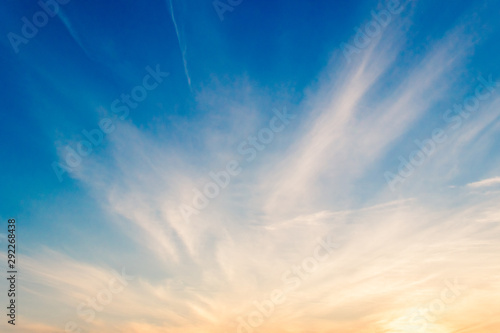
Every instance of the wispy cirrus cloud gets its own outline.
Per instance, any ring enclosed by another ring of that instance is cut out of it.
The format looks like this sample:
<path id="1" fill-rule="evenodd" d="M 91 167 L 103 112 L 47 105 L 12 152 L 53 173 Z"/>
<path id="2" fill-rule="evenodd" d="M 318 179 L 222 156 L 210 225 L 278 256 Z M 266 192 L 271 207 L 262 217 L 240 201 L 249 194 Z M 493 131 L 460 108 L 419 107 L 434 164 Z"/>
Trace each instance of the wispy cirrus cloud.
<path id="1" fill-rule="evenodd" d="M 475 84 L 461 80 L 477 45 L 473 26 L 460 24 L 414 53 L 407 51 L 412 41 L 411 16 L 399 17 L 348 65 L 339 51 L 303 100 L 287 108 L 298 117 L 260 154 L 258 160 L 231 180 L 230 185 L 202 211 L 187 221 L 179 213 L 179 206 L 193 199 L 193 189 L 206 184 L 211 170 L 218 170 L 230 160 L 241 160 L 237 145 L 263 127 L 275 106 L 287 104 L 287 99 L 251 80 L 214 79 L 196 91 L 196 111 L 209 107 L 207 114 L 197 113 L 194 119 L 177 117 L 175 126 L 166 127 L 164 118 L 137 125 L 133 115 L 109 135 L 105 144 L 70 174 L 105 213 L 103 221 L 134 254 L 113 251 L 114 256 L 87 261 L 49 249 L 21 257 L 25 273 L 21 291 L 33 299 L 26 316 L 30 324 L 22 329 L 33 332 L 62 330 L 69 320 L 89 330 L 112 332 L 244 332 L 238 317 L 252 330 L 266 332 L 352 332 L 371 333 L 420 332 L 422 323 L 411 316 L 440 299 L 450 280 L 463 285 L 460 296 L 426 322 L 427 333 L 498 331 L 498 313 L 500 211 L 498 207 L 499 192 L 470 191 L 499 184 L 498 176 L 473 183 L 464 179 L 483 179 L 485 174 L 498 174 L 498 163 L 483 157 L 494 150 L 499 130 L 499 98 L 494 94 L 454 132 L 396 192 L 390 190 L 383 177 L 384 171 L 392 167 L 400 154 L 413 150 L 413 139 L 425 137 L 436 127 L 453 126 L 442 117 L 449 105 L 462 98 Z M 119 267 L 127 267 L 136 278 L 89 323 L 78 316 L 77 306 L 107 286 Z M 303 263 L 323 236 L 330 234 L 339 246 L 314 272 L 308 272 Z M 277 288 L 289 289 L 284 303 L 275 309 L 258 328 L 252 326 L 252 312 Z M 485 168 L 473 176 L 467 171 L 481 157 Z M 176 25 L 176 32 L 188 81 L 184 44 Z M 81 251 L 97 246 L 90 241 Z M 100 244 L 109 251 L 115 244 Z M 469 184 L 450 188 L 450 184 Z M 171 0 L 170 13 L 175 21 Z M 82 237 L 94 237 L 82 231 Z"/>
<path id="2" fill-rule="evenodd" d="M 473 182 L 466 185 L 469 187 L 474 188 L 489 187 L 494 186 L 500 184 L 500 177 L 492 177 L 494 178 L 490 178 L 475 182 Z"/>
<path id="3" fill-rule="evenodd" d="M 476 194 L 472 203 L 453 206 L 453 196 L 468 196 L 457 190 L 444 195 L 439 203 L 431 206 L 425 199 L 426 189 L 409 182 L 406 199 L 395 201 L 383 181 L 366 204 L 359 204 L 357 179 L 377 175 L 377 164 L 424 115 L 449 96 L 445 87 L 456 71 L 464 70 L 464 62 L 475 43 L 466 43 L 461 29 L 455 29 L 406 68 L 399 84 L 391 90 L 379 91 L 379 87 L 386 86 L 404 43 L 400 34 L 386 35 L 350 67 L 335 70 L 335 79 L 324 79 L 324 93 L 310 96 L 300 124 L 279 142 L 287 149 L 265 151 L 261 161 L 247 173 L 243 173 L 205 210 L 188 223 L 179 215 L 178 206 L 192 198 L 192 188 L 204 183 L 210 168 L 191 161 L 200 159 L 211 161 L 210 155 L 195 156 L 187 154 L 183 147 L 155 141 L 150 134 L 131 125 L 124 125 L 112 135 L 108 152 L 112 158 L 111 164 L 94 158 L 75 175 L 96 197 L 110 213 L 122 218 L 117 228 L 124 229 L 137 246 L 145 246 L 163 267 L 153 281 L 151 276 L 140 276 L 142 294 L 147 289 L 149 299 L 173 303 L 158 310 L 148 309 L 146 324 L 132 320 L 120 329 L 159 331 L 164 327 L 186 332 L 202 329 L 211 332 L 237 329 L 236 317 L 252 312 L 252 301 L 264 299 L 277 286 L 288 283 L 282 273 L 309 252 L 318 238 L 328 233 L 335 234 L 341 245 L 332 258 L 301 284 L 261 327 L 263 331 L 295 331 L 313 329 L 318 332 L 356 330 L 360 332 L 393 332 L 397 325 L 414 325 L 409 317 L 418 307 L 439 297 L 445 281 L 459 278 L 468 288 L 464 295 L 430 326 L 436 333 L 458 324 L 452 319 L 473 311 L 476 318 L 460 325 L 471 325 L 479 318 L 487 320 L 486 314 L 475 309 L 475 302 L 495 302 L 493 295 L 483 292 L 499 282 L 490 274 L 499 268 L 495 256 L 498 246 L 494 239 L 500 230 L 494 218 L 499 212 L 492 206 L 499 196 Z M 459 152 L 483 130 L 490 113 L 484 112 L 465 126 L 457 140 L 450 140 L 415 177 L 415 182 L 441 172 L 440 162 L 466 163 L 471 157 Z M 212 155 L 220 159 L 239 158 L 233 146 L 219 148 L 212 146 L 222 134 L 234 143 L 241 137 L 237 125 L 228 132 L 204 131 L 201 123 L 199 130 Z M 492 100 L 486 109 L 493 108 L 497 100 Z M 340 201 L 346 194 L 353 200 Z"/>

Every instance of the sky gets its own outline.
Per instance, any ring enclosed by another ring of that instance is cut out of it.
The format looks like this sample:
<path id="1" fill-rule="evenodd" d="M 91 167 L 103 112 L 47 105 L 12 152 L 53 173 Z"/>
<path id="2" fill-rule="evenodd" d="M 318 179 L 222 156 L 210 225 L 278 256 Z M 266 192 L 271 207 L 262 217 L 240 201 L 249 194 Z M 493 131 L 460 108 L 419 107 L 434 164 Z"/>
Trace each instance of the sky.
<path id="1" fill-rule="evenodd" d="M 9 281 L 1 278 L 2 332 L 35 333 L 63 332 L 150 333 L 170 332 L 285 333 L 487 333 L 500 331 L 500 61 L 500 2 L 491 0 L 443 2 L 424 0 L 365 1 L 157 0 L 146 1 L 8 0 L 0 4 L 1 53 L 0 170 L 1 197 L 0 262 L 7 277 L 8 219 L 16 219 L 17 294 L 15 326 L 8 323 Z"/>

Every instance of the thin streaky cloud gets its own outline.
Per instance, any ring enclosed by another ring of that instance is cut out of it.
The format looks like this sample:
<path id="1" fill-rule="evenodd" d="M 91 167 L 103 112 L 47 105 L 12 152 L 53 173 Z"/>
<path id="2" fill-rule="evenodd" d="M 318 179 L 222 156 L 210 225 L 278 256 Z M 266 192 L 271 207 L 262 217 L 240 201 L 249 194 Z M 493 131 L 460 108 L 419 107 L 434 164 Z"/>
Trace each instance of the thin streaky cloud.
<path id="1" fill-rule="evenodd" d="M 494 178 L 490 178 L 482 180 L 477 182 L 473 182 L 466 185 L 468 187 L 475 188 L 488 187 L 500 184 L 500 177 L 492 177 Z"/>

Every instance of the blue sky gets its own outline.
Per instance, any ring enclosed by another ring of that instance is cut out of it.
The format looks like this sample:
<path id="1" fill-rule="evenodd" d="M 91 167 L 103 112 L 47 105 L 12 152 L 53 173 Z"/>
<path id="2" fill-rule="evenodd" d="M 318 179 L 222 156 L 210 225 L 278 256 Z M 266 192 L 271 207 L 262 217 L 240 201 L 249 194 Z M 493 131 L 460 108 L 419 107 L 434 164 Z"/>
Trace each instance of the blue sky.
<path id="1" fill-rule="evenodd" d="M 400 286 L 394 289 L 410 298 L 437 290 L 446 279 L 457 278 L 465 264 L 479 260 L 478 271 L 497 277 L 487 281 L 465 274 L 470 286 L 486 285 L 491 294 L 498 282 L 497 242 L 490 236 L 500 236 L 498 202 L 500 178 L 500 102 L 498 91 L 500 40 L 499 1 L 413 2 L 393 5 L 401 10 L 356 53 L 346 52 L 346 44 L 354 46 L 358 27 L 364 31 L 375 13 L 388 10 L 388 1 L 229 1 L 231 10 L 219 15 L 212 1 L 153 1 L 139 5 L 133 2 L 69 1 L 59 7 L 27 42 L 13 45 L 12 33 L 22 36 L 23 16 L 30 21 L 41 8 L 36 2 L 8 1 L 1 5 L 0 17 L 3 88 L 1 120 L 0 179 L 3 191 L 0 212 L 1 220 L 18 219 L 22 261 L 26 261 L 23 292 L 32 301 L 25 311 L 27 333 L 64 328 L 84 295 L 93 294 L 109 273 L 125 267 L 137 277 L 121 297 L 137 301 L 142 293 L 166 312 L 131 314 L 114 302 L 100 314 L 101 319 L 81 324 L 91 330 L 156 332 L 168 328 L 176 332 L 236 330 L 236 316 L 278 282 L 281 271 L 294 261 L 304 257 L 322 234 L 337 229 L 341 245 L 337 267 L 326 267 L 285 308 L 262 327 L 263 333 L 281 327 L 285 333 L 310 324 L 319 332 L 326 329 L 392 332 L 401 303 L 386 301 L 381 311 L 344 314 L 304 306 L 329 290 L 326 278 L 331 270 L 341 272 L 333 289 L 343 285 L 343 278 L 375 281 L 370 286 L 352 284 L 351 294 L 363 304 L 363 290 L 375 290 L 380 278 Z M 113 127 L 76 166 L 57 176 L 53 166 L 68 164 L 68 147 L 74 151 L 85 137 L 81 131 L 96 131 L 103 119 L 110 119 Z M 232 160 L 242 169 L 204 208 L 195 207 L 196 193 L 213 180 L 209 174 L 226 170 Z M 457 320 L 470 309 L 462 304 L 428 328 L 429 332 L 446 333 L 475 325 Z M 398 270 L 382 260 L 363 266 L 366 271 L 381 271 L 380 275 L 353 273 L 351 265 L 362 256 L 379 251 L 402 267 Z M 63 274 L 70 269 L 89 273 L 89 278 L 59 287 L 44 269 Z M 249 160 L 240 151 L 268 127 L 273 137 Z M 409 269 L 404 263 L 430 255 L 446 263 L 446 269 L 434 271 L 427 267 Z M 142 89 L 148 96 L 129 109 L 122 120 L 112 105 L 126 106 L 122 96 Z M 413 152 L 421 155 L 422 164 L 409 165 L 409 176 L 401 175 L 401 158 L 409 162 Z M 471 293 L 470 304 L 496 302 L 483 293 Z M 478 102 L 474 112 L 446 111 L 467 102 Z M 414 142 L 432 139 L 429 156 Z M 353 306 L 347 297 L 340 303 L 325 297 L 322 304 Z M 452 255 L 452 247 L 469 250 L 462 260 Z M 60 315 L 48 314 L 42 306 L 47 300 Z M 402 283 L 393 273 L 406 270 L 409 276 Z M 280 325 L 295 317 L 297 328 Z M 272 130 L 271 122 L 283 125 L 283 131 Z M 186 219 L 185 208 L 197 210 Z M 486 314 L 477 311 L 475 318 L 482 321 Z M 154 71 L 164 73 L 155 80 Z M 370 251 L 372 241 L 378 250 Z"/>

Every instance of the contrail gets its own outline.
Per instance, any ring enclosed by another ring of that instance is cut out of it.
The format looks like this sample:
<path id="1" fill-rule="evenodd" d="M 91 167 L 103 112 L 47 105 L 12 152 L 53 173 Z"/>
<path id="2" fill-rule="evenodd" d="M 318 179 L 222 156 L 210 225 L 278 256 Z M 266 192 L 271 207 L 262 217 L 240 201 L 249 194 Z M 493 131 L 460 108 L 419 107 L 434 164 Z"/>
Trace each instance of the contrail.
<path id="1" fill-rule="evenodd" d="M 179 31 L 177 23 L 174 14 L 172 0 L 167 0 L 169 7 L 171 16 L 175 29 L 179 45 L 180 48 L 183 61 L 184 69 L 189 87 L 192 92 L 191 81 L 191 80 L 187 66 L 186 55 L 186 51 L 187 49 L 186 44 L 181 37 Z"/>

